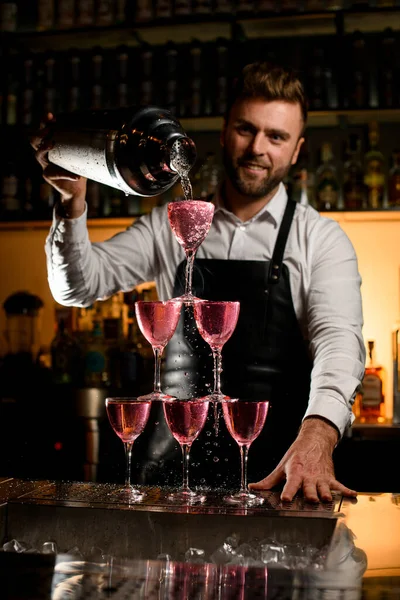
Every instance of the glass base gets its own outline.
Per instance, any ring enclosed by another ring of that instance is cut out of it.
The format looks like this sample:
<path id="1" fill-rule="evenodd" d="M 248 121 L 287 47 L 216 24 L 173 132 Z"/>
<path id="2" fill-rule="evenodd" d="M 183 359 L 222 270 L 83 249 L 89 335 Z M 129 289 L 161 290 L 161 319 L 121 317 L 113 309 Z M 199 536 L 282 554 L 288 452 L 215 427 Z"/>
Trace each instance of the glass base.
<path id="1" fill-rule="evenodd" d="M 179 503 L 184 504 L 196 504 L 205 502 L 206 496 L 198 492 L 192 490 L 188 488 L 189 489 L 180 489 L 168 495 L 167 499 L 171 502 Z"/>
<path id="2" fill-rule="evenodd" d="M 261 497 L 249 492 L 244 491 L 240 491 L 232 495 L 224 497 L 224 501 L 230 504 L 236 504 L 248 506 L 253 506 L 262 505 L 265 500 Z"/>
<path id="3" fill-rule="evenodd" d="M 126 487 L 127 486 L 111 491 L 108 495 L 112 501 L 131 504 L 132 503 L 136 503 L 142 501 L 146 495 L 146 493 L 132 486 Z"/>

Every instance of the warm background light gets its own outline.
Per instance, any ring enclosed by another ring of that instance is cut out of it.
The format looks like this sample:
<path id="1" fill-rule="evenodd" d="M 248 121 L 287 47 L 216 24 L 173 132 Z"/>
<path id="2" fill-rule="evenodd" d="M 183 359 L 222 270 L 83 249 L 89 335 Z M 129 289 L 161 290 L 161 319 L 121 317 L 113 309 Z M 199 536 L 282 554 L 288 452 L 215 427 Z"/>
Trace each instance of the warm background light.
<path id="1" fill-rule="evenodd" d="M 397 319 L 400 317 L 399 279 L 400 271 L 400 212 L 382 212 L 373 213 L 333 213 L 329 216 L 339 222 L 352 241 L 357 253 L 362 281 L 362 291 L 364 314 L 364 340 L 374 339 L 376 343 L 376 356 L 387 371 L 387 417 L 392 418 L 392 360 L 391 335 Z M 2 230 L 0 238 L 0 247 L 2 259 L 0 266 L 0 304 L 11 294 L 21 289 L 39 295 L 45 304 L 42 314 L 42 345 L 49 345 L 54 333 L 54 308 L 55 304 L 48 287 L 45 262 L 44 243 L 48 228 L 47 224 L 41 228 L 21 230 Z M 129 219 L 121 220 L 117 224 L 99 223 L 89 229 L 92 241 L 100 241 L 109 237 L 129 224 Z M 5 320 L 4 309 L 0 311 L 0 332 L 4 332 Z M 1 334 L 0 352 L 4 353 L 5 348 L 4 338 Z"/>

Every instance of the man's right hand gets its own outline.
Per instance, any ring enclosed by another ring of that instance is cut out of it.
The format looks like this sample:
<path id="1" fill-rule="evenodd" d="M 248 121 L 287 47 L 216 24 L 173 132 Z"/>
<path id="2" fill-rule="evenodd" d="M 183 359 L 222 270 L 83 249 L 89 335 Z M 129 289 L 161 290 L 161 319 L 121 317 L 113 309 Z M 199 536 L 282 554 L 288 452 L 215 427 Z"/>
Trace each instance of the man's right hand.
<path id="1" fill-rule="evenodd" d="M 68 218 L 76 218 L 83 214 L 85 207 L 85 202 L 87 182 L 86 178 L 77 175 L 49 162 L 48 157 L 48 152 L 53 146 L 53 142 L 51 139 L 51 123 L 54 119 L 52 114 L 48 113 L 46 122 L 40 130 L 31 137 L 30 142 L 35 151 L 35 158 L 41 166 L 43 171 L 43 178 L 47 182 L 59 192 L 61 203 L 61 216 Z"/>

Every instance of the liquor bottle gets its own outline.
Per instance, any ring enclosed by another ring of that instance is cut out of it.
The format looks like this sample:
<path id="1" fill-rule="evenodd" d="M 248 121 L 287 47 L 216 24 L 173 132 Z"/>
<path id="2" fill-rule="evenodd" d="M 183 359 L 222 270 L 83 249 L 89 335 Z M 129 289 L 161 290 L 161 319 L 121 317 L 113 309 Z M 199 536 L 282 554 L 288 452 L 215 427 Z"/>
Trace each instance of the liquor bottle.
<path id="1" fill-rule="evenodd" d="M 344 165 L 344 180 L 343 187 L 344 209 L 350 211 L 363 209 L 367 207 L 366 187 L 364 181 L 364 175 L 361 156 L 361 138 L 356 134 L 351 134 L 346 145 Z"/>
<path id="2" fill-rule="evenodd" d="M 202 88 L 203 84 L 202 77 L 203 47 L 202 43 L 197 40 L 193 40 L 191 44 L 189 52 L 190 54 L 190 65 L 189 78 L 190 82 L 189 101 L 188 109 L 190 116 L 195 117 L 201 116 L 202 112 Z"/>
<path id="3" fill-rule="evenodd" d="M 37 24 L 36 26 L 38 31 L 43 31 L 52 30 L 55 25 L 55 0 L 37 0 Z"/>
<path id="4" fill-rule="evenodd" d="M 192 0 L 175 0 L 175 2 L 174 15 L 179 17 L 180 16 L 188 16 L 192 14 Z"/>
<path id="5" fill-rule="evenodd" d="M 57 9 L 57 27 L 60 29 L 70 29 L 74 27 L 75 23 L 75 0 L 60 0 L 56 3 Z"/>
<path id="6" fill-rule="evenodd" d="M 79 0 L 77 8 L 77 23 L 78 27 L 89 27 L 94 25 L 95 19 L 95 0 Z"/>
<path id="7" fill-rule="evenodd" d="M 114 21 L 114 4 L 113 0 L 98 0 L 96 7 L 95 20 L 95 25 L 98 27 L 106 27 L 112 25 Z"/>
<path id="8" fill-rule="evenodd" d="M 393 423 L 400 424 L 400 319 L 395 326 L 392 335 L 392 345 L 393 367 Z"/>
<path id="9" fill-rule="evenodd" d="M 18 25 L 18 7 L 17 2 L 3 0 L 0 4 L 0 32 L 13 32 L 17 31 Z"/>
<path id="10" fill-rule="evenodd" d="M 333 155 L 332 144 L 329 142 L 324 142 L 321 147 L 321 155 L 320 164 L 316 171 L 316 200 L 318 210 L 323 211 L 335 210 L 342 207 L 340 183 L 339 182 L 337 165 Z"/>
<path id="11" fill-rule="evenodd" d="M 65 319 L 60 319 L 57 326 L 56 334 L 52 341 L 50 346 L 51 356 L 52 379 L 54 384 L 59 385 L 68 385 L 78 387 L 82 385 L 82 349 L 79 343 L 71 334 L 68 330 Z"/>
<path id="12" fill-rule="evenodd" d="M 101 315 L 96 314 L 93 324 L 93 328 L 87 345 L 84 351 L 83 366 L 84 364 L 84 387 L 89 387 L 100 388 L 109 387 L 110 381 L 109 363 L 107 353 L 107 349 L 104 338 Z"/>
<path id="13" fill-rule="evenodd" d="M 212 151 L 207 152 L 203 163 L 197 172 L 194 178 L 193 189 L 194 196 L 198 198 L 207 199 L 215 193 L 222 176 L 222 170 L 217 161 L 216 154 Z"/>
<path id="14" fill-rule="evenodd" d="M 58 104 L 59 100 L 58 87 L 58 82 L 56 78 L 56 73 L 58 72 L 56 62 L 56 57 L 55 53 L 49 51 L 44 54 L 43 67 L 43 76 L 42 99 L 43 108 L 44 114 L 50 113 L 55 114 L 59 111 Z"/>
<path id="15" fill-rule="evenodd" d="M 139 74 L 139 89 L 140 91 L 139 104 L 146 106 L 151 105 L 153 102 L 154 95 L 153 72 L 153 65 L 154 51 L 149 44 L 145 44 L 140 48 L 139 63 L 142 66 Z"/>
<path id="16" fill-rule="evenodd" d="M 115 105 L 118 107 L 126 107 L 130 105 L 132 100 L 130 95 L 131 85 L 130 86 L 131 78 L 130 69 L 131 55 L 130 50 L 126 45 L 117 46 L 115 57 L 116 63 L 116 92 L 117 96 Z"/>
<path id="17" fill-rule="evenodd" d="M 20 197 L 20 185 L 17 166 L 15 162 L 11 160 L 4 163 L 1 181 L 0 212 L 1 220 L 10 221 L 18 220 L 22 218 L 22 209 Z"/>
<path id="18" fill-rule="evenodd" d="M 216 56 L 215 59 L 216 69 L 215 96 L 215 106 L 214 113 L 218 116 L 225 115 L 227 107 L 227 103 L 229 83 L 229 64 L 230 50 L 229 41 L 224 38 L 218 38 L 216 41 L 215 52 Z"/>
<path id="19" fill-rule="evenodd" d="M 365 369 L 365 372 L 360 390 L 357 395 L 354 410 L 357 420 L 362 423 L 381 423 L 385 422 L 385 395 L 386 373 L 384 367 L 376 362 L 375 353 L 375 340 L 368 340 L 368 350 L 369 362 Z"/>
<path id="20" fill-rule="evenodd" d="M 174 42 L 169 41 L 165 48 L 165 59 L 166 57 L 165 74 L 163 96 L 165 99 L 165 107 L 173 114 L 178 114 L 178 50 Z"/>
<path id="21" fill-rule="evenodd" d="M 90 95 L 90 108 L 93 110 L 98 110 L 106 107 L 106 103 L 104 83 L 106 79 L 105 74 L 105 52 L 99 45 L 93 48 L 91 56 L 91 72 Z"/>
<path id="22" fill-rule="evenodd" d="M 377 121 L 371 121 L 369 125 L 369 149 L 365 156 L 364 173 L 364 180 L 367 190 L 367 207 L 373 209 L 379 209 L 384 208 L 385 202 L 386 183 L 385 168 L 385 158 L 379 147 L 379 127 Z"/>
<path id="23" fill-rule="evenodd" d="M 65 108 L 66 112 L 71 112 L 83 108 L 84 102 L 82 91 L 82 85 L 83 81 L 82 72 L 82 57 L 80 52 L 77 48 L 73 48 L 68 51 L 66 59 L 65 86 Z"/>
<path id="24" fill-rule="evenodd" d="M 86 110 L 70 113 L 58 114 L 52 126 L 51 136 L 54 144 L 48 155 L 49 161 L 70 171 L 121 191 L 125 194 L 144 196 L 157 196 L 171 187 L 180 177 L 188 174 L 196 159 L 196 149 L 193 141 L 185 133 L 180 123 L 169 111 L 152 106 L 102 110 Z M 182 173 L 183 163 L 186 169 Z"/>
<path id="25" fill-rule="evenodd" d="M 392 154 L 392 166 L 389 172 L 388 183 L 388 199 L 389 207 L 394 208 L 400 208 L 400 150 L 394 150 Z"/>
<path id="26" fill-rule="evenodd" d="M 172 0 L 156 0 L 154 12 L 155 12 L 155 18 L 160 20 L 167 19 L 171 18 L 173 14 L 173 5 Z"/>
<path id="27" fill-rule="evenodd" d="M 135 22 L 146 22 L 151 21 L 154 17 L 153 4 L 152 0 L 137 0 L 136 4 L 135 17 Z"/>
<path id="28" fill-rule="evenodd" d="M 22 68 L 23 68 L 22 75 L 22 88 L 20 96 L 20 102 L 18 118 L 18 122 L 24 126 L 30 126 L 33 122 L 35 109 L 34 108 L 34 81 L 35 71 L 33 54 L 29 53 L 24 56 Z"/>
<path id="29" fill-rule="evenodd" d="M 349 69 L 349 79 L 347 86 L 349 95 L 345 101 L 345 107 L 358 109 L 367 108 L 369 107 L 370 74 L 366 40 L 364 34 L 357 30 L 351 35 Z"/>
<path id="30" fill-rule="evenodd" d="M 398 99 L 396 93 L 396 89 L 399 67 L 396 68 L 398 49 L 398 42 L 395 33 L 392 28 L 386 28 L 381 35 L 379 49 L 379 108 L 394 108 Z"/>
<path id="31" fill-rule="evenodd" d="M 297 162 L 291 169 L 289 181 L 289 193 L 292 199 L 303 205 L 310 205 L 316 209 L 315 190 L 315 175 L 310 164 L 309 150 L 307 140 L 301 146 Z"/>

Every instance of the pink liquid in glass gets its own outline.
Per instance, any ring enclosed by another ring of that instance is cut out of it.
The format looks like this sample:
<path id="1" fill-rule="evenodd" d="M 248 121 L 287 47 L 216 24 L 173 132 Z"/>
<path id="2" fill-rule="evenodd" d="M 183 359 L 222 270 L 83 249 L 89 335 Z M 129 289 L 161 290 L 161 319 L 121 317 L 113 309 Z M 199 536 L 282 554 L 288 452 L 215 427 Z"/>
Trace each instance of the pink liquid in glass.
<path id="1" fill-rule="evenodd" d="M 205 341 L 209 344 L 211 348 L 221 348 L 231 336 L 236 326 L 239 314 L 240 302 L 201 301 L 194 305 L 194 314 L 197 326 L 201 335 Z"/>
<path id="2" fill-rule="evenodd" d="M 214 212 L 214 205 L 209 201 L 193 200 L 180 200 L 168 203 L 168 216 L 171 228 L 179 244 L 187 251 L 196 251 L 205 238 L 211 226 Z"/>
<path id="3" fill-rule="evenodd" d="M 114 431 L 124 443 L 133 443 L 143 430 L 148 420 L 151 405 L 151 401 L 134 401 L 119 399 L 108 399 L 106 406 L 109 421 Z"/>
<path id="4" fill-rule="evenodd" d="M 269 406 L 269 401 L 240 401 L 234 402 L 222 402 L 224 420 L 230 434 L 239 445 L 249 445 L 257 438 L 264 426 Z"/>
<path id="5" fill-rule="evenodd" d="M 135 311 L 139 326 L 144 336 L 151 345 L 156 348 L 164 348 L 172 337 L 176 329 L 179 320 L 181 309 L 181 303 L 173 301 L 168 301 L 164 302 L 160 301 L 137 301 L 135 305 Z"/>
<path id="6" fill-rule="evenodd" d="M 169 428 L 175 439 L 181 444 L 191 444 L 198 436 L 204 426 L 208 411 L 209 402 L 201 400 L 179 400 L 175 399 L 170 401 L 165 401 L 163 405 L 165 418 Z"/>

